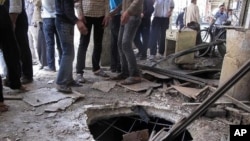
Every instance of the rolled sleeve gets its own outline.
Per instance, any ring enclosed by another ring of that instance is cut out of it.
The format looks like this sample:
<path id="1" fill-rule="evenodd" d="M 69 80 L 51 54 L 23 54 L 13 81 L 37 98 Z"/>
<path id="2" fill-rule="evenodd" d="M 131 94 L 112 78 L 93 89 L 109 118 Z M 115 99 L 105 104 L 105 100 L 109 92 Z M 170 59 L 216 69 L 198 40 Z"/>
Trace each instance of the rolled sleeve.
<path id="1" fill-rule="evenodd" d="M 9 14 L 10 13 L 21 13 L 22 11 L 22 0 L 10 0 Z"/>

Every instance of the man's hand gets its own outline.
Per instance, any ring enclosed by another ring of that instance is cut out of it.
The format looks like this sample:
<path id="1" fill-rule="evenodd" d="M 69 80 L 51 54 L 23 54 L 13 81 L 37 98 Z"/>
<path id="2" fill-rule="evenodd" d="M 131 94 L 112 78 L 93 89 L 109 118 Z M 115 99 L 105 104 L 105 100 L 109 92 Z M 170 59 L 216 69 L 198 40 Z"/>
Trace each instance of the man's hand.
<path id="1" fill-rule="evenodd" d="M 105 16 L 102 22 L 102 25 L 105 27 L 107 27 L 111 18 L 110 18 L 109 14 L 108 16 Z"/>
<path id="2" fill-rule="evenodd" d="M 128 12 L 126 11 L 122 14 L 121 19 L 121 24 L 124 25 L 128 22 L 130 16 Z"/>
<path id="3" fill-rule="evenodd" d="M 88 32 L 88 30 L 82 20 L 78 20 L 76 23 L 79 31 L 80 31 L 81 34 L 86 35 Z"/>
<path id="4" fill-rule="evenodd" d="M 168 12 L 167 15 L 168 19 L 172 14 L 172 10 Z"/>
<path id="5" fill-rule="evenodd" d="M 5 1 L 6 0 L 0 0 L 0 5 L 3 5 Z"/>

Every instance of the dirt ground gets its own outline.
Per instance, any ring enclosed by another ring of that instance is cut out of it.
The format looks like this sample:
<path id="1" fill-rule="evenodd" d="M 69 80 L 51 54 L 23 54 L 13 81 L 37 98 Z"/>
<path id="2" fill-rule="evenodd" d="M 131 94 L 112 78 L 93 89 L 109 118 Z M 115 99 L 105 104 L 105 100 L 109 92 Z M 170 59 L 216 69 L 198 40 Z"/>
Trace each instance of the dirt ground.
<path id="1" fill-rule="evenodd" d="M 94 140 L 89 132 L 86 121 L 87 117 L 85 111 L 92 106 L 112 104 L 115 105 L 118 103 L 146 103 L 149 105 L 156 106 L 167 107 L 171 110 L 175 111 L 184 117 L 190 113 L 195 107 L 184 106 L 180 105 L 184 102 L 182 96 L 166 94 L 167 95 L 162 95 L 156 88 L 150 97 L 145 96 L 145 92 L 141 92 L 139 93 L 131 91 L 119 86 L 115 86 L 111 91 L 107 93 L 91 88 L 94 82 L 103 81 L 104 79 L 93 75 L 89 69 L 84 75 L 87 81 L 82 87 L 74 88 L 73 89 L 78 92 L 85 95 L 85 97 L 77 100 L 65 110 L 54 112 L 45 112 L 46 107 L 50 104 L 34 107 L 22 100 L 6 100 L 6 104 L 10 106 L 9 112 L 0 113 L 0 141 L 78 141 L 90 141 Z M 224 123 L 217 120 L 201 117 L 189 126 L 188 129 L 191 133 L 195 141 L 219 141 L 223 135 L 228 133 L 229 126 Z M 14 91 L 4 87 L 4 96 L 20 96 L 22 97 L 32 92 L 35 92 L 42 88 L 47 88 L 49 92 L 53 92 L 55 85 L 54 81 L 52 85 L 47 82 L 55 80 L 57 73 L 43 71 L 34 67 L 35 72 L 34 83 L 25 86 L 30 90 L 28 92 L 20 93 L 18 91 Z"/>

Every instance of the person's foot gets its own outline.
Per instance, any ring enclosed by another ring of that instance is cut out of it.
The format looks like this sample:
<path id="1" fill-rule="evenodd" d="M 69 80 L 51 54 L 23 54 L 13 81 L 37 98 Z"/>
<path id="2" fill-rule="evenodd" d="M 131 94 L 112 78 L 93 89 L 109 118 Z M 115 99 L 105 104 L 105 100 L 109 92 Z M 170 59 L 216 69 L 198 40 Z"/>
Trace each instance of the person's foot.
<path id="1" fill-rule="evenodd" d="M 129 77 L 129 76 L 122 73 L 119 74 L 113 77 L 111 77 L 111 80 L 123 80 Z"/>
<path id="2" fill-rule="evenodd" d="M 71 87 L 82 87 L 83 85 L 78 82 L 74 80 L 69 84 Z"/>
<path id="3" fill-rule="evenodd" d="M 81 83 L 85 83 L 86 81 L 83 76 L 83 74 L 77 74 L 76 79 L 77 82 Z"/>
<path id="4" fill-rule="evenodd" d="M 45 67 L 41 65 L 40 67 L 39 65 L 39 70 L 41 70 Z"/>
<path id="5" fill-rule="evenodd" d="M 149 58 L 149 60 L 153 61 L 154 59 L 155 61 L 155 55 L 150 55 Z"/>
<path id="6" fill-rule="evenodd" d="M 0 112 L 4 112 L 8 111 L 8 109 L 9 107 L 2 102 L 0 102 Z"/>
<path id="7" fill-rule="evenodd" d="M 123 85 L 130 85 L 138 83 L 142 82 L 141 81 L 141 77 L 129 77 L 127 78 L 123 81 L 120 83 Z"/>
<path id="8" fill-rule="evenodd" d="M 21 79 L 21 83 L 24 84 L 28 84 L 33 82 L 33 78 L 22 77 Z"/>
<path id="9" fill-rule="evenodd" d="M 63 93 L 68 94 L 72 93 L 72 91 L 71 87 L 64 85 L 57 85 L 56 88 L 58 91 Z"/>
<path id="10" fill-rule="evenodd" d="M 104 77 L 109 77 L 109 75 L 105 73 L 102 69 L 100 69 L 96 71 L 95 70 L 94 75 Z"/>
<path id="11" fill-rule="evenodd" d="M 47 66 L 43 67 L 43 70 L 51 72 L 56 72 L 56 70 L 51 68 Z"/>

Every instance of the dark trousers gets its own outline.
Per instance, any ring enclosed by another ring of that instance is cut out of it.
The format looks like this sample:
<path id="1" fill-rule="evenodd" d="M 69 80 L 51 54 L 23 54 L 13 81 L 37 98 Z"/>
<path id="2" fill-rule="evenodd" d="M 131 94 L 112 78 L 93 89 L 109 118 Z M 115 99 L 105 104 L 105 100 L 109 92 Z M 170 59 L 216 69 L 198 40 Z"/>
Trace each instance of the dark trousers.
<path id="1" fill-rule="evenodd" d="M 3 94 L 3 90 L 2 79 L 0 75 L 0 102 L 3 102 L 4 101 Z"/>
<path id="2" fill-rule="evenodd" d="M 56 32 L 55 18 L 44 18 L 43 21 L 43 26 L 44 34 L 46 42 L 47 59 L 48 67 L 53 70 L 55 70 L 55 38 L 56 37 L 57 48 L 59 57 L 59 61 L 58 62 L 60 66 L 60 62 L 62 54 L 62 50 L 61 48 L 59 39 L 57 31 Z"/>
<path id="3" fill-rule="evenodd" d="M 118 41 L 118 37 L 120 25 L 120 21 L 121 15 L 115 15 L 112 19 L 110 24 L 111 34 L 111 67 L 110 65 L 111 70 L 116 70 L 120 71 L 121 70 L 120 55 L 119 57 L 118 44 L 117 46 Z"/>
<path id="4" fill-rule="evenodd" d="M 102 24 L 103 18 L 105 17 L 97 17 L 99 18 L 93 17 L 85 17 L 86 19 L 86 27 L 87 27 L 89 32 L 88 33 L 87 35 L 81 35 L 80 40 L 80 42 L 78 50 L 77 57 L 76 72 L 80 74 L 84 73 L 83 72 L 83 69 L 85 69 L 86 54 L 90 39 L 91 31 L 93 25 L 94 28 L 94 47 L 92 57 L 92 70 L 95 71 L 99 70 L 100 68 L 100 64 L 99 66 L 102 49 L 102 44 L 104 28 Z"/>
<path id="5" fill-rule="evenodd" d="M 161 17 L 154 17 L 152 24 L 150 36 L 150 55 L 156 55 L 157 51 L 157 43 L 159 48 L 158 50 L 158 53 L 162 55 L 164 54 L 165 49 L 165 45 L 166 31 L 169 27 L 169 18 Z"/>
<path id="6" fill-rule="evenodd" d="M 4 6 L 0 6 L 0 45 L 2 49 L 4 57 L 8 70 L 7 78 L 8 80 L 8 86 L 13 89 L 19 89 L 21 85 L 20 79 L 21 75 L 20 56 L 19 48 L 18 47 L 13 30 L 13 29 L 9 15 L 7 10 Z"/>
<path id="7" fill-rule="evenodd" d="M 142 18 L 141 24 L 140 25 L 138 29 L 134 40 L 134 44 L 135 44 L 139 51 L 139 54 L 144 57 L 147 56 L 147 51 L 149 39 L 150 30 L 151 20 L 150 18 Z"/>
<path id="8" fill-rule="evenodd" d="M 43 24 L 41 21 L 39 24 L 38 36 L 37 47 L 38 56 L 40 63 L 42 67 L 47 66 L 47 58 L 46 47 L 46 43 L 43 31 Z"/>
<path id="9" fill-rule="evenodd" d="M 29 45 L 28 36 L 28 21 L 26 12 L 23 9 L 23 12 L 19 14 L 16 22 L 15 33 L 17 41 L 20 51 L 21 55 L 22 77 L 24 77 L 28 79 L 32 79 L 33 77 L 33 72 L 32 57 Z"/>

